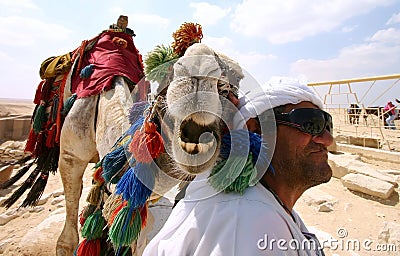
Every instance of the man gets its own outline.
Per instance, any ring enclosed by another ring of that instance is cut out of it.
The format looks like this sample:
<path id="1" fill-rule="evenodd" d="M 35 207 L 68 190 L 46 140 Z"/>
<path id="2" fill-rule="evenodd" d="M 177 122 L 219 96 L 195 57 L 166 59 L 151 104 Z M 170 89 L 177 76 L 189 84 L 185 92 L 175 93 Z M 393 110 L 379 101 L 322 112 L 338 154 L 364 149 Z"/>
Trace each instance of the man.
<path id="1" fill-rule="evenodd" d="M 260 176 L 260 181 L 253 186 L 247 188 L 243 195 L 216 191 L 207 181 L 208 173 L 197 176 L 187 189 L 185 198 L 177 204 L 164 226 L 145 249 L 144 255 L 269 255 L 324 255 L 314 235 L 309 233 L 302 220 L 292 208 L 298 199 L 308 188 L 329 181 L 333 173 L 327 162 L 328 156 L 327 148 L 333 141 L 331 115 L 321 110 L 323 105 L 320 99 L 305 85 L 295 80 L 281 78 L 266 85 L 261 92 L 242 98 L 242 107 L 234 119 L 238 129 L 248 126 L 250 131 L 261 132 L 264 140 L 271 146 L 272 128 L 276 128 L 276 138 L 275 149 L 267 172 Z M 268 122 L 273 123 L 274 127 L 269 126 Z"/>

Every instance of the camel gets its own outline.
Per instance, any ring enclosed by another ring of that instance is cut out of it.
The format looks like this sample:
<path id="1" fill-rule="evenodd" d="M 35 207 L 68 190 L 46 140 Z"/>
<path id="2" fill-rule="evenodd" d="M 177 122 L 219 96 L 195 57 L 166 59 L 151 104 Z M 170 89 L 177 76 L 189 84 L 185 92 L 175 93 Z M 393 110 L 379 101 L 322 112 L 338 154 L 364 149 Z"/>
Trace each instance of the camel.
<path id="1" fill-rule="evenodd" d="M 189 47 L 183 56 L 173 66 L 174 75 L 172 81 L 163 88 L 158 88 L 159 93 L 152 110 L 157 115 L 164 138 L 165 152 L 153 160 L 162 172 L 156 178 L 155 184 L 152 195 L 149 200 L 161 195 L 183 180 L 191 180 L 195 176 L 211 168 L 216 162 L 219 155 L 223 129 L 230 121 L 237 109 L 230 99 L 233 90 L 237 92 L 237 82 L 243 78 L 240 67 L 233 61 L 221 54 L 219 55 L 206 45 L 197 43 Z M 88 119 L 93 124 L 95 99 L 86 98 L 76 102 L 65 120 L 62 135 L 59 167 L 65 191 L 67 214 L 64 228 L 57 242 L 57 255 L 70 255 L 76 247 L 78 242 L 77 224 L 78 214 L 78 202 L 80 197 L 83 171 L 89 161 L 99 152 L 99 156 L 104 156 L 110 148 L 112 143 L 117 140 L 117 136 L 123 133 L 122 129 L 127 116 L 126 110 L 128 105 L 129 94 L 121 79 L 115 81 L 120 81 L 114 89 L 100 95 L 99 104 L 99 115 L 97 119 L 98 129 L 86 129 Z M 109 108 L 118 109 L 117 113 L 110 120 L 109 116 Z M 227 73 L 236 82 L 229 82 Z M 115 126 L 116 122 L 123 125 Z M 143 231 L 140 236 L 146 235 Z M 135 252 L 140 255 L 139 251 Z"/>
<path id="2" fill-rule="evenodd" d="M 244 76 L 240 67 L 235 61 L 203 44 L 192 41 L 183 56 L 176 60 L 166 79 L 159 83 L 156 100 L 150 103 L 150 113 L 156 117 L 157 127 L 164 141 L 165 151 L 153 159 L 156 167 L 160 170 L 155 179 L 155 183 L 151 196 L 148 197 L 148 201 L 158 198 L 176 185 L 192 180 L 195 176 L 207 170 L 214 166 L 219 156 L 222 137 L 226 130 L 231 128 L 233 116 L 237 111 L 239 82 Z M 116 75 L 113 80 L 111 88 L 96 95 L 76 99 L 63 123 L 60 136 L 60 153 L 58 166 L 64 189 L 66 208 L 66 217 L 63 229 L 57 241 L 56 253 L 58 256 L 73 255 L 77 248 L 79 242 L 78 227 L 78 219 L 79 200 L 82 190 L 82 178 L 87 165 L 91 162 L 97 162 L 105 157 L 130 126 L 128 119 L 130 109 L 135 103 L 140 90 L 138 81 L 132 91 L 132 84 L 125 77 Z M 133 242 L 132 251 L 136 256 L 141 254 L 139 247 L 144 246 L 146 233 L 151 229 L 151 214 L 147 225 Z M 80 60 L 76 60 L 66 78 L 66 87 L 64 91 L 64 100 L 68 99 L 71 94 L 71 88 L 72 72 Z M 116 187 L 109 187 L 111 191 Z"/>

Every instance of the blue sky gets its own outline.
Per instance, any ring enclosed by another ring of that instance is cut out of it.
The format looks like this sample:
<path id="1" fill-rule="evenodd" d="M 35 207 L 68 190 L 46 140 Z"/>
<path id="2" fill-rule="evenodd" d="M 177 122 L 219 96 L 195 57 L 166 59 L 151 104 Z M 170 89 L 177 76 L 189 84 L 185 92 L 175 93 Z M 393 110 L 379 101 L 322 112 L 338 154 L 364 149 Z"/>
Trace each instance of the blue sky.
<path id="1" fill-rule="evenodd" d="M 17 98 L 32 99 L 40 79 L 38 74 L 41 62 L 51 56 L 61 55 L 78 47 L 83 40 L 92 38 L 117 20 L 120 13 L 129 16 L 129 27 L 133 29 L 137 35 L 134 39 L 136 46 L 143 56 L 160 44 L 169 45 L 172 41 L 172 33 L 184 22 L 196 22 L 202 25 L 204 37 L 203 42 L 235 59 L 261 84 L 269 80 L 271 76 L 305 76 L 309 82 L 344 79 L 400 73 L 400 0 L 353 0 L 349 1 L 335 0 L 250 0 L 180 1 L 176 0 L 162 1 L 151 0 L 141 1 L 118 0 L 114 1 L 92 0 L 81 1 L 27 0 L 0 0 L 0 33 L 3 37 L 0 41 L 0 98 Z M 388 93 L 400 96 L 400 85 Z"/>

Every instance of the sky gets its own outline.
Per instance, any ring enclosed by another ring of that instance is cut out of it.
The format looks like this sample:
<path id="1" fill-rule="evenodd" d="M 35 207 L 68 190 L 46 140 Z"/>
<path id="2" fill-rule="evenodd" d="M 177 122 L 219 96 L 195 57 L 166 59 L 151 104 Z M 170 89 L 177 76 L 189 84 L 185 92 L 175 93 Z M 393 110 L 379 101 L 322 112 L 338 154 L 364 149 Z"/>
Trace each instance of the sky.
<path id="1" fill-rule="evenodd" d="M 396 74 L 400 74 L 400 0 L 394 0 L 260 0 L 167 1 L 155 0 L 138 1 L 126 0 L 106 1 L 102 0 L 66 1 L 42 0 L 0 0 L 0 78 L 0 98 L 32 99 L 40 81 L 39 72 L 40 65 L 47 57 L 62 55 L 78 47 L 83 40 L 91 39 L 116 21 L 120 14 L 129 16 L 129 27 L 135 31 L 134 43 L 144 57 L 159 44 L 169 45 L 173 42 L 172 34 L 183 22 L 193 22 L 202 25 L 204 36 L 202 42 L 238 61 L 243 68 L 261 84 L 265 83 L 273 76 L 283 76 L 300 77 L 310 82 L 326 81 Z M 400 85 L 385 84 L 379 87 L 375 84 L 371 94 L 357 97 L 370 100 L 365 104 L 384 104 L 387 98 L 400 96 Z M 380 90 L 386 94 L 380 95 Z"/>

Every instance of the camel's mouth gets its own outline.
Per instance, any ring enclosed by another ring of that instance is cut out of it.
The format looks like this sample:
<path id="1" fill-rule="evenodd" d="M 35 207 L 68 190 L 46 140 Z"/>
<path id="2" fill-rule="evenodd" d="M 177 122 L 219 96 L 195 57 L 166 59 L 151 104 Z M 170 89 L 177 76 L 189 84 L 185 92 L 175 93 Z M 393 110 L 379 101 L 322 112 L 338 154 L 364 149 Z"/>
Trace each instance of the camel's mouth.
<path id="1" fill-rule="evenodd" d="M 193 154 L 192 155 L 209 151 L 209 149 L 213 148 L 215 141 L 215 132 L 212 127 L 213 126 L 200 124 L 194 121 L 193 118 L 188 118 L 183 120 L 181 124 L 180 129 L 179 143 L 182 149 L 189 154 Z"/>

